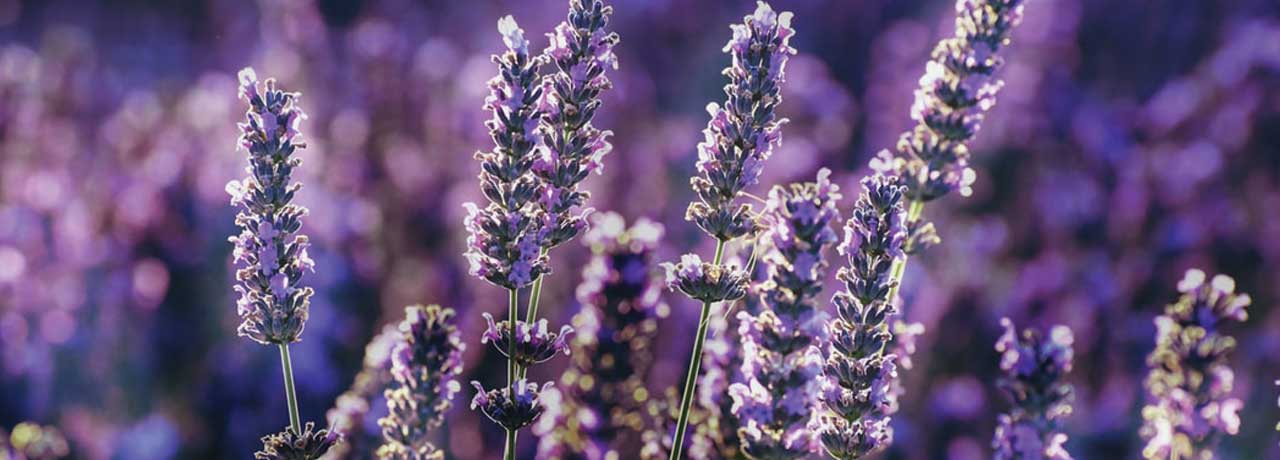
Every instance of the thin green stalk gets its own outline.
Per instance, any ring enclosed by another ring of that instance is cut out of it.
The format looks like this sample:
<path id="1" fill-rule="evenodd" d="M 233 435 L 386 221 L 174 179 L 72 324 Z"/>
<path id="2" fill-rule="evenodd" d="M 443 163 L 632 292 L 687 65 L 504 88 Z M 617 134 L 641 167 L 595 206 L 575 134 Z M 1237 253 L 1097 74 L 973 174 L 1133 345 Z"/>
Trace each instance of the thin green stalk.
<path id="1" fill-rule="evenodd" d="M 534 281 L 528 304 L 526 314 L 526 323 L 532 325 L 536 319 L 538 309 L 540 301 L 540 297 L 545 276 L 541 275 Z M 518 366 L 517 373 L 520 378 L 525 377 L 528 369 L 522 366 Z M 545 247 L 541 251 L 541 256 L 546 256 L 549 251 Z"/>
<path id="2" fill-rule="evenodd" d="M 291 428 L 295 434 L 300 435 L 302 432 L 292 368 L 289 348 L 287 344 L 278 344 L 281 359 Z"/>
<path id="3" fill-rule="evenodd" d="M 895 260 L 890 273 L 890 282 L 893 283 L 887 297 L 892 303 L 898 294 L 905 271 L 908 259 L 909 258 L 905 255 Z M 908 227 L 916 222 L 922 216 L 924 205 L 924 201 L 912 200 L 910 203 L 905 221 L 905 225 Z"/>
<path id="4" fill-rule="evenodd" d="M 670 459 L 675 460 L 680 459 L 682 455 L 684 436 L 686 429 L 690 410 L 699 372 L 709 322 L 709 318 L 712 302 L 703 302 L 701 313 L 690 364 L 683 389 L 681 403 L 681 409 L 678 419 Z M 721 264 L 725 244 L 725 240 L 718 240 L 714 258 L 713 265 Z"/>
<path id="5" fill-rule="evenodd" d="M 517 378 L 517 364 L 515 358 L 515 329 L 518 313 L 518 290 L 514 288 L 509 288 L 508 317 L 509 332 L 507 348 L 508 362 L 508 381 L 507 386 L 508 392 L 507 396 L 509 401 L 514 401 L 514 389 Z M 504 459 L 514 460 L 517 437 L 517 430 L 507 429 L 505 453 Z"/>

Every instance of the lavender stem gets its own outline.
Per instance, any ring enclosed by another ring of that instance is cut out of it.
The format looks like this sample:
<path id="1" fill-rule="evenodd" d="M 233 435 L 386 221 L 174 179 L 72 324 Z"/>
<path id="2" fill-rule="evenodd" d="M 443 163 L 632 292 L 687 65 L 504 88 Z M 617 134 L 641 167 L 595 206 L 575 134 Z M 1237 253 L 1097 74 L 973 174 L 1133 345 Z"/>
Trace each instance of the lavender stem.
<path id="1" fill-rule="evenodd" d="M 701 310 L 699 324 L 692 353 L 691 360 L 683 388 L 680 411 L 674 436 L 670 460 L 677 460 L 681 458 L 684 438 L 693 396 L 696 387 L 697 379 L 700 369 L 704 345 L 707 333 L 712 302 L 703 302 Z M 722 239 L 717 239 L 717 245 L 712 265 L 719 266 L 722 261 L 723 254 L 726 241 Z"/>
<path id="2" fill-rule="evenodd" d="M 278 345 L 280 352 L 288 410 L 289 411 L 290 425 L 295 434 L 302 434 L 301 425 L 290 355 L 288 344 L 282 343 Z"/>
<path id="3" fill-rule="evenodd" d="M 518 374 L 515 350 L 516 339 L 514 339 L 516 327 L 518 296 L 518 290 L 515 288 L 509 288 L 508 317 L 508 323 L 511 327 L 512 337 L 508 342 L 508 382 L 507 387 L 509 396 L 513 398 L 515 394 L 514 389 Z M 506 442 L 504 458 L 508 460 L 514 460 L 517 440 L 517 429 L 508 428 L 506 435 Z"/>
<path id="4" fill-rule="evenodd" d="M 909 256 L 905 252 L 901 257 L 895 260 L 890 275 L 891 287 L 887 297 L 891 303 L 897 297 L 905 271 Z M 921 200 L 913 199 L 909 202 L 909 206 L 904 224 L 907 228 L 911 228 L 922 216 L 925 202 Z"/>

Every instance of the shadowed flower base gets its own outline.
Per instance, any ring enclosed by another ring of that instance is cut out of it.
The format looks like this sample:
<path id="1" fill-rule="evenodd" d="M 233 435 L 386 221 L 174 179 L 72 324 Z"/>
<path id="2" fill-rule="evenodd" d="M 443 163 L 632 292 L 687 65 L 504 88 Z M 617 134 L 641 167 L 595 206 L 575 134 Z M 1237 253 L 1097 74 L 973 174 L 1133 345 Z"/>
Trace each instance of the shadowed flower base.
<path id="1" fill-rule="evenodd" d="M 691 298 L 706 303 L 714 303 L 727 300 L 736 300 L 745 296 L 747 285 L 747 274 L 737 267 L 703 262 L 697 254 L 684 254 L 678 264 L 665 263 L 661 265 L 666 271 L 666 283 L 669 289 L 681 291 Z"/>
<path id="2" fill-rule="evenodd" d="M 510 398 L 507 388 L 486 391 L 480 383 L 476 381 L 470 382 L 478 390 L 471 404 L 471 410 L 479 409 L 492 421 L 509 430 L 518 430 L 531 424 L 543 413 L 545 409 L 540 400 L 540 393 L 552 387 L 552 382 L 546 382 L 540 390 L 537 384 L 522 379 L 514 382 L 515 392 L 514 399 Z"/>
<path id="3" fill-rule="evenodd" d="M 568 340 L 575 331 L 571 326 L 564 325 L 558 333 L 548 331 L 546 319 L 537 320 L 534 324 L 518 321 L 516 328 L 516 342 L 514 348 L 514 357 L 508 355 L 509 346 L 510 328 L 508 321 L 496 322 L 490 313 L 484 313 L 488 327 L 481 339 L 481 343 L 491 343 L 504 356 L 515 359 L 520 366 L 524 367 L 547 361 L 559 353 L 570 354 Z"/>
<path id="4" fill-rule="evenodd" d="M 313 460 L 318 459 L 340 440 L 340 435 L 325 429 L 315 430 L 313 422 L 307 422 L 300 436 L 289 427 L 283 432 L 262 437 L 263 450 L 254 454 L 255 460 Z"/>

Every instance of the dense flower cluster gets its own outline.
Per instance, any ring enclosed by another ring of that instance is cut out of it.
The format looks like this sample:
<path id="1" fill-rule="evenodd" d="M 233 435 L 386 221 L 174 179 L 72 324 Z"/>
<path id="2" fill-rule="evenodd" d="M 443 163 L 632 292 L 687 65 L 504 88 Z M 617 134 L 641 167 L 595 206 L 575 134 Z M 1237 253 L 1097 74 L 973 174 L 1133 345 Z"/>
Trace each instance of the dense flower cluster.
<path id="1" fill-rule="evenodd" d="M 443 453 L 428 441 L 428 432 L 440 426 L 446 413 L 452 406 L 452 399 L 460 389 L 459 383 L 451 378 L 462 372 L 462 353 L 465 347 L 456 328 L 451 322 L 455 311 L 434 305 L 424 307 L 417 305 L 405 308 L 406 318 L 399 325 L 400 338 L 392 349 L 390 373 L 393 385 L 385 391 L 389 413 L 379 421 L 385 442 L 377 451 L 379 458 L 386 460 L 418 460 L 443 458 Z"/>
<path id="2" fill-rule="evenodd" d="M 826 411 L 820 418 L 818 432 L 827 452 L 837 459 L 858 459 L 882 450 L 891 443 L 893 434 L 889 423 L 890 415 L 896 411 L 897 357 L 890 348 L 893 337 L 888 322 L 896 312 L 893 300 L 888 297 L 896 282 L 889 274 L 894 260 L 902 255 L 905 236 L 902 202 L 905 190 L 896 177 L 876 174 L 862 180 L 863 190 L 845 227 L 844 241 L 838 247 L 839 253 L 848 259 L 848 266 L 840 269 L 837 275 L 845 289 L 835 294 L 832 300 L 838 317 L 829 324 L 829 350 L 824 369 L 825 379 L 822 398 Z"/>
<path id="3" fill-rule="evenodd" d="M 307 209 L 291 202 L 301 185 L 289 182 L 293 169 L 301 165 L 302 160 L 293 154 L 305 145 L 299 138 L 298 124 L 307 117 L 296 104 L 299 94 L 278 90 L 274 79 L 265 80 L 265 91 L 261 92 L 255 72 L 247 67 L 239 73 L 239 97 L 250 103 L 245 122 L 240 124 L 239 147 L 248 152 L 248 177 L 242 180 L 232 180 L 225 186 L 233 205 L 242 208 L 235 220 L 241 233 L 228 239 L 234 244 L 234 259 L 241 267 L 236 274 L 237 309 L 242 321 L 238 333 L 262 344 L 287 344 L 298 341 L 308 317 L 309 302 L 314 290 L 301 284 L 304 272 L 315 269 L 307 251 L 309 244 L 307 236 L 297 234 Z"/>
<path id="4" fill-rule="evenodd" d="M 1177 286 L 1182 295 L 1177 301 L 1167 306 L 1164 314 L 1154 319 L 1157 329 L 1156 348 L 1147 359 L 1150 370 L 1145 382 L 1149 400 L 1142 412 L 1144 423 L 1140 432 L 1146 442 L 1142 455 L 1148 459 L 1179 458 L 1205 460 L 1216 458 L 1214 449 L 1224 436 L 1234 435 L 1238 432 L 1240 421 L 1238 414 L 1243 402 L 1231 396 L 1234 384 L 1234 373 L 1227 363 L 1227 356 L 1236 346 L 1236 340 L 1218 330 L 1227 321 L 1245 322 L 1251 299 L 1247 294 L 1236 294 L 1234 279 L 1220 274 L 1209 281 L 1202 270 L 1190 269 Z"/>
<path id="5" fill-rule="evenodd" d="M 262 450 L 254 454 L 254 460 L 315 460 L 320 458 L 342 438 L 338 433 L 323 429 L 315 430 L 314 423 L 307 421 L 301 434 L 296 433 L 291 427 L 282 432 L 270 435 L 262 438 L 264 446 Z"/>
<path id="6" fill-rule="evenodd" d="M 666 286 L 672 290 L 679 290 L 691 298 L 706 303 L 713 303 L 728 300 L 738 300 L 746 294 L 748 281 L 748 273 L 735 266 L 703 262 L 697 254 L 684 254 L 679 263 L 662 263 L 666 273 Z"/>
<path id="7" fill-rule="evenodd" d="M 331 430 L 343 437 L 343 442 L 332 447 L 323 458 L 330 460 L 372 458 L 378 443 L 369 434 L 364 427 L 366 418 L 371 409 L 371 402 L 382 394 L 391 378 L 390 370 L 391 352 L 396 343 L 402 339 L 402 334 L 395 325 L 389 324 L 366 345 L 362 368 L 357 374 L 348 390 L 337 397 L 333 408 L 328 411 L 326 417 Z"/>
<path id="8" fill-rule="evenodd" d="M 974 137 L 985 115 L 995 105 L 995 96 L 1004 84 L 993 75 L 1003 64 L 1003 60 L 997 53 L 1008 43 L 1011 31 L 1021 20 L 1024 0 L 957 0 L 955 35 L 938 43 L 916 90 L 911 116 L 917 123 L 911 131 L 903 134 L 894 153 L 882 151 L 873 166 L 885 173 L 891 172 L 902 177 L 909 200 L 923 202 L 939 198 L 956 190 L 967 196 L 976 174 L 969 167 L 969 153 L 966 143 Z"/>
<path id="9" fill-rule="evenodd" d="M 65 438 L 57 428 L 50 426 L 43 426 L 30 422 L 16 424 L 11 435 L 0 427 L 0 460 L 56 460 L 66 458 L 70 453 L 68 444 Z"/>
<path id="10" fill-rule="evenodd" d="M 622 216 L 615 213 L 596 214 L 583 242 L 592 250 L 593 257 L 583 271 L 583 281 L 576 291 L 581 310 L 572 319 L 577 332 L 571 343 L 573 363 L 561 379 L 561 384 L 542 395 L 547 402 L 547 413 L 539 421 L 534 433 L 541 435 L 537 458 L 558 459 L 582 458 L 589 459 L 623 458 L 640 449 L 642 432 L 647 421 L 639 414 L 649 400 L 645 387 L 646 377 L 654 360 L 654 339 L 658 332 L 658 319 L 666 315 L 667 306 L 660 301 L 661 286 L 654 275 L 653 257 L 663 233 L 663 226 L 643 218 L 628 227 Z"/>
<path id="11" fill-rule="evenodd" d="M 1005 331 L 995 345 L 995 350 L 1001 354 L 1000 366 L 1005 375 L 997 383 L 1015 405 L 1009 413 L 1000 415 L 992 444 L 995 460 L 1072 460 L 1064 445 L 1068 437 L 1059 428 L 1060 420 L 1071 413 L 1072 386 L 1063 381 L 1072 368 L 1074 336 L 1067 326 L 1054 326 L 1047 337 L 1043 337 L 1037 330 L 1029 329 L 1019 335 L 1011 320 L 1003 317 L 1001 324 Z"/>
<path id="12" fill-rule="evenodd" d="M 822 290 L 822 280 L 828 266 L 821 253 L 839 239 L 829 224 L 840 217 L 836 205 L 841 196 L 838 187 L 829 180 L 830 171 L 824 168 L 817 174 L 817 181 L 774 187 L 770 192 L 764 218 L 766 225 L 764 236 L 770 247 L 764 256 L 769 278 L 758 289 L 761 299 L 759 312 L 738 312 L 742 376 L 746 381 L 734 384 L 728 389 L 734 401 L 732 410 L 739 420 L 741 449 L 752 459 L 796 459 L 818 452 L 820 444 L 809 426 L 818 407 L 823 361 L 821 346 L 827 316 L 816 307 L 815 298 Z"/>
<path id="13" fill-rule="evenodd" d="M 603 167 L 602 158 L 613 149 L 608 141 L 611 131 L 602 131 L 592 126 L 592 120 L 601 103 L 600 94 L 612 85 L 605 73 L 607 68 L 617 69 L 617 59 L 612 50 L 618 41 L 618 35 L 606 30 L 612 9 L 600 0 L 570 0 L 566 21 L 560 23 L 549 36 L 550 44 L 544 54 L 559 70 L 545 79 L 543 93 L 548 100 L 539 130 L 543 144 L 533 166 L 533 172 L 540 180 L 539 204 L 542 210 L 542 246 L 549 249 L 572 239 L 585 229 L 590 208 L 580 210 L 589 196 L 588 192 L 579 189 L 579 184 L 592 172 L 600 173 Z"/>
<path id="14" fill-rule="evenodd" d="M 477 382 L 471 382 L 477 391 L 471 403 L 471 409 L 479 410 L 495 423 L 509 430 L 517 430 L 533 423 L 546 409 L 544 404 L 541 400 L 540 394 L 549 390 L 554 385 L 549 381 L 539 388 L 536 383 L 528 382 L 523 378 L 513 383 L 514 395 L 513 398 L 506 387 L 487 391 Z"/>
<path id="15" fill-rule="evenodd" d="M 509 288 L 519 288 L 527 285 L 549 270 L 545 255 L 541 254 L 541 213 L 536 202 L 540 188 L 538 180 L 531 172 L 537 159 L 536 150 L 541 141 L 537 125 L 547 108 L 538 71 L 544 58 L 530 55 L 524 33 L 510 15 L 497 22 L 507 51 L 492 58 L 499 67 L 499 74 L 489 81 L 490 92 L 484 107 L 494 115 L 486 123 L 495 146 L 492 151 L 474 154 L 481 164 L 480 182 L 482 193 L 489 202 L 484 208 L 470 202 L 464 205 L 469 212 L 464 224 L 469 233 L 466 256 L 470 264 L 470 273 L 497 285 Z"/>
<path id="16" fill-rule="evenodd" d="M 723 106 L 712 102 L 706 107 L 711 118 L 704 132 L 705 140 L 698 144 L 697 174 L 690 183 L 700 199 L 688 207 L 686 218 L 719 240 L 728 241 L 744 235 L 756 228 L 748 204 L 734 204 L 740 192 L 757 182 L 765 162 L 781 142 L 781 125 L 787 120 L 776 117 L 775 110 L 781 100 L 780 85 L 784 80 L 786 60 L 797 52 L 788 43 L 795 30 L 790 27 L 792 14 L 788 12 L 776 13 L 767 3 L 759 2 L 757 9 L 740 24 L 732 25 L 733 37 L 722 50 L 732 56 L 734 62 L 723 72 L 731 81 L 724 88 L 727 98 Z"/>
<path id="17" fill-rule="evenodd" d="M 514 360 L 522 367 L 547 361 L 559 353 L 570 354 L 568 341 L 574 331 L 572 326 L 564 325 L 559 332 L 550 332 L 547 328 L 548 322 L 545 318 L 532 323 L 516 320 L 515 343 L 511 344 L 511 329 L 509 321 L 495 322 L 491 314 L 484 313 L 488 327 L 482 337 L 481 343 L 491 343 L 504 356 Z"/>

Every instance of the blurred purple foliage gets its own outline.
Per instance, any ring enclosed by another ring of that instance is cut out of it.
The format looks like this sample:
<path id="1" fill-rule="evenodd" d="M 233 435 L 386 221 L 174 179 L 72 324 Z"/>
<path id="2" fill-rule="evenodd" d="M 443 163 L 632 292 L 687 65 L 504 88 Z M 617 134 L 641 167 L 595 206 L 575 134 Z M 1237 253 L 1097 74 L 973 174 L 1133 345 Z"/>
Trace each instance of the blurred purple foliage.
<path id="1" fill-rule="evenodd" d="M 304 223 L 317 269 L 307 331 L 292 352 L 303 420 L 322 420 L 362 367 L 365 344 L 410 303 L 436 303 L 454 309 L 466 348 L 462 381 L 501 382 L 506 360 L 491 347 L 479 346 L 484 311 L 502 317 L 507 293 L 467 275 L 462 202 L 480 200 L 472 153 L 489 145 L 482 105 L 500 41 L 492 26 L 504 14 L 516 15 L 536 50 L 564 15 L 564 1 L 293 0 L 152 2 L 146 1 L 0 0 L 0 428 L 29 420 L 61 428 L 76 459 L 247 459 L 263 436 L 287 424 L 276 350 L 238 340 L 230 236 L 236 229 L 223 185 L 244 173 L 235 124 L 243 116 L 234 72 L 249 65 L 302 95 L 308 146 L 293 179 L 307 184 L 293 201 L 311 210 Z M 1074 415 L 1061 421 L 1073 457 L 1137 459 L 1145 369 L 1160 315 L 1188 267 L 1230 275 L 1253 299 L 1248 322 L 1222 326 L 1240 345 L 1230 359 L 1241 409 L 1239 435 L 1223 440 L 1218 451 L 1224 459 L 1278 458 L 1276 388 L 1280 358 L 1280 155 L 1280 7 L 1273 0 L 1126 2 L 1099 0 L 1034 0 L 1005 52 L 1004 89 L 971 148 L 976 180 L 971 197 L 939 199 L 925 211 L 945 243 L 912 259 L 902 288 L 906 319 L 925 324 L 893 423 L 895 442 L 882 459 L 988 459 L 997 414 L 1007 407 L 998 390 L 1000 317 L 1028 327 L 1069 326 L 1074 334 Z M 602 176 L 584 181 L 594 208 L 662 223 L 667 233 L 653 260 L 674 260 L 684 252 L 710 253 L 712 241 L 683 218 L 706 102 L 721 99 L 724 36 L 753 1 L 615 0 L 611 27 L 621 38 L 597 123 L 614 131 Z M 758 187 L 810 178 L 824 165 L 845 190 L 856 190 L 868 159 L 909 127 L 913 91 L 933 43 L 952 32 L 952 1 L 809 1 L 775 2 L 794 14 L 796 56 L 789 62 L 779 115 L 791 119 Z M 671 314 L 659 321 L 648 388 L 655 398 L 682 379 L 699 306 L 678 293 L 662 293 Z M 435 435 L 452 459 L 494 458 L 501 450 L 502 431 L 475 412 L 454 408 Z M 542 296 L 541 316 L 563 325 L 580 309 L 574 291 L 591 252 L 580 244 L 558 248 Z M 711 340 L 735 345 L 735 315 L 719 311 Z M 530 371 L 533 381 L 557 380 L 570 360 L 553 360 Z M 386 402 L 373 400 L 366 429 L 374 433 Z M 533 458 L 537 443 L 524 439 L 520 458 Z M 465 385 L 454 405 L 473 396 Z"/>

